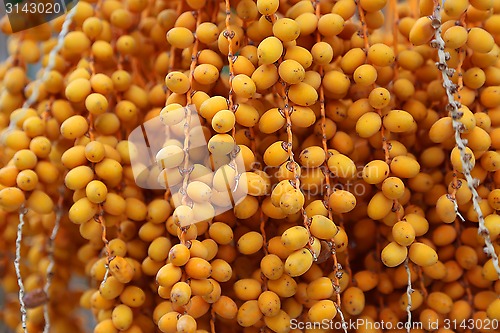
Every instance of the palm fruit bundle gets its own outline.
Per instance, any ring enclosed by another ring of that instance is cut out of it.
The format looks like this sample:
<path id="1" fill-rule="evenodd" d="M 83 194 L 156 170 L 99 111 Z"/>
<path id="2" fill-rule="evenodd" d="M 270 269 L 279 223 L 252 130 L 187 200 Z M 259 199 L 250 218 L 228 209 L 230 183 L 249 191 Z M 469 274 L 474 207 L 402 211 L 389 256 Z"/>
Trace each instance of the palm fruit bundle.
<path id="1" fill-rule="evenodd" d="M 44 24 L 20 31 L 6 15 L 0 21 L 0 32 L 5 35 L 8 58 L 0 64 L 0 284 L 3 294 L 0 321 L 15 333 L 140 333 L 387 332 L 438 333 L 499 332 L 500 308 L 500 58 L 500 0 L 81 0 L 65 14 Z"/>

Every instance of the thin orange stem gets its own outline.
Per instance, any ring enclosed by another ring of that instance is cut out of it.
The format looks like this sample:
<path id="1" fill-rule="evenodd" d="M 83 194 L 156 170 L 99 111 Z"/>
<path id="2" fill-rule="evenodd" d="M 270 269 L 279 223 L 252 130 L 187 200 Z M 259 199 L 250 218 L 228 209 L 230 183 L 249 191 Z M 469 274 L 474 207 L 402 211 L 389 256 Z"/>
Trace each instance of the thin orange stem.
<path id="1" fill-rule="evenodd" d="M 185 108 L 185 114 L 186 120 L 184 126 L 184 141 L 183 145 L 184 151 L 183 177 L 182 190 L 182 205 L 187 205 L 188 201 L 187 188 L 189 179 L 190 169 L 189 148 L 190 130 L 190 126 L 192 114 L 191 105 L 192 100 L 191 98 L 193 82 L 194 82 L 194 71 L 196 67 L 197 63 L 197 56 L 199 40 L 196 37 L 192 52 L 192 60 L 190 66 L 190 71 L 189 75 L 190 87 L 186 94 L 187 100 L 187 105 Z M 189 226 L 185 227 L 181 227 L 181 232 L 179 237 L 182 244 L 186 244 L 186 233 L 189 228 Z M 197 27 L 201 22 L 201 13 L 199 10 L 196 12 L 197 18 Z"/>
<path id="2" fill-rule="evenodd" d="M 398 27 L 399 21 L 399 14 L 397 8 L 397 0 L 390 0 L 390 12 L 393 16 L 392 18 L 393 24 L 392 28 L 393 38 L 393 49 L 395 58 L 397 59 L 399 53 L 398 46 L 398 37 L 399 31 Z M 399 73 L 397 61 L 395 61 L 393 65 L 394 74 L 393 79 L 394 82 L 398 77 Z"/>
<path id="3" fill-rule="evenodd" d="M 269 254 L 268 253 L 268 250 L 266 234 L 265 230 L 267 219 L 267 218 L 263 212 L 262 208 L 260 211 L 260 224 L 259 229 L 260 227 L 261 234 L 263 238 L 263 250 L 265 255 Z"/>
<path id="4" fill-rule="evenodd" d="M 107 264 L 109 264 L 111 260 L 111 250 L 109 247 L 109 242 L 107 238 L 107 228 L 103 217 L 104 215 L 104 210 L 102 204 L 98 204 L 97 221 L 101 224 L 102 230 L 101 239 L 103 242 L 106 250 Z M 89 126 L 88 133 L 90 141 L 95 141 L 94 126 L 94 120 L 92 112 L 88 112 L 87 119 Z M 95 75 L 96 71 L 93 53 L 90 54 L 89 67 L 91 72 L 91 76 Z M 94 166 L 94 163 L 91 164 Z"/>
<path id="5" fill-rule="evenodd" d="M 291 115 L 292 108 L 290 107 L 290 103 L 288 95 L 288 86 L 286 82 L 280 79 L 278 83 L 280 87 L 278 95 L 282 98 L 284 105 L 283 111 L 286 122 L 285 127 L 287 135 L 287 140 L 286 147 L 288 155 L 288 159 L 287 163 L 291 164 L 291 171 L 293 172 L 294 180 L 294 186 L 297 191 L 301 191 L 300 186 L 300 177 L 299 173 L 297 169 L 297 164 L 294 159 L 293 146 L 293 137 Z M 303 225 L 306 229 L 309 235 L 309 239 L 308 248 L 312 252 L 311 246 L 314 239 L 311 235 L 310 230 L 310 223 L 308 218 L 303 207 L 300 210 L 302 215 Z M 275 14 L 270 16 L 271 23 L 274 24 L 276 20 Z M 280 57 L 277 63 L 278 67 L 282 62 L 282 58 Z"/>
<path id="6" fill-rule="evenodd" d="M 329 155 L 328 151 L 327 138 L 325 130 L 326 124 L 325 96 L 322 81 L 319 88 L 319 96 L 321 119 L 322 145 L 326 158 L 324 163 L 323 163 L 326 188 L 325 200 L 328 210 L 328 216 L 333 222 L 333 215 L 328 203 L 329 198 L 332 192 L 330 180 L 330 176 L 327 161 Z M 335 240 L 331 238 L 332 250 L 331 255 L 333 262 L 333 282 L 336 289 L 340 283 L 337 273 L 339 270 L 338 260 L 335 249 Z M 321 9 L 319 0 L 316 0 L 315 7 L 315 13 L 319 21 L 321 17 Z M 336 303 L 339 309 L 341 306 L 341 301 L 340 292 L 336 292 Z M 323 66 L 319 65 L 318 70 L 319 73 L 322 79 L 324 75 Z M 316 30 L 316 41 L 317 43 L 321 41 L 321 36 L 318 30 Z"/>
<path id="7" fill-rule="evenodd" d="M 425 298 L 426 300 L 428 293 L 427 289 L 424 283 L 423 274 L 423 272 L 420 266 L 412 266 L 416 268 L 418 278 L 419 280 L 420 288 L 424 296 L 424 300 Z"/>
<path id="8" fill-rule="evenodd" d="M 210 324 L 211 333 L 216 333 L 215 324 L 215 320 L 216 316 L 214 308 L 212 307 L 211 309 Z"/>
<path id="9" fill-rule="evenodd" d="M 135 78 L 137 83 L 142 87 L 146 87 L 146 83 L 144 80 L 142 75 L 141 74 L 140 67 L 138 61 L 138 59 L 134 57 L 131 62 L 132 66 L 133 75 Z"/>

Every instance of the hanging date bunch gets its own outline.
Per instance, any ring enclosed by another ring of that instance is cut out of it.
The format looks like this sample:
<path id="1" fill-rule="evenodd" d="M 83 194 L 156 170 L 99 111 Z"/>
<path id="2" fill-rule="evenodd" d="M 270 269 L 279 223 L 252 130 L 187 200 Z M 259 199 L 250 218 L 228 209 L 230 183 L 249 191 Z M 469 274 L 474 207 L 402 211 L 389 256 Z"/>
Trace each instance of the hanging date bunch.
<path id="1" fill-rule="evenodd" d="M 64 15 L 42 25 L 17 32 L 15 21 L 6 16 L 0 20 L 0 31 L 7 37 L 8 58 L 0 64 L 0 290 L 0 321 L 17 333 L 109 333 L 414 332 L 499 332 L 500 321 L 500 0 L 81 0 Z"/>

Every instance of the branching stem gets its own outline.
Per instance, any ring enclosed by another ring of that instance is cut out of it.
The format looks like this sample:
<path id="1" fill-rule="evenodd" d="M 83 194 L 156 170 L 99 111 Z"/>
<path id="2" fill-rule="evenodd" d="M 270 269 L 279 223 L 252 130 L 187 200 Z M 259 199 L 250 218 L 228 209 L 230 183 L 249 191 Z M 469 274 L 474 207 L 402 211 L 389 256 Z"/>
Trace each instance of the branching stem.
<path id="1" fill-rule="evenodd" d="M 498 260 L 498 256 L 496 253 L 490 237 L 489 231 L 485 226 L 484 216 L 479 203 L 480 197 L 476 189 L 479 180 L 473 178 L 471 171 L 473 167 L 469 160 L 470 156 L 466 153 L 467 141 L 461 138 L 461 133 L 464 125 L 460 122 L 459 110 L 462 105 L 453 97 L 456 90 L 456 85 L 450 79 L 454 71 L 449 68 L 447 64 L 447 55 L 445 51 L 445 43 L 441 34 L 441 6 L 439 0 L 434 0 L 434 12 L 432 18 L 432 23 L 435 30 L 435 38 L 430 45 L 438 49 L 438 61 L 436 65 L 441 72 L 443 81 L 443 87 L 445 88 L 448 99 L 447 108 L 451 115 L 456 145 L 459 151 L 463 170 L 463 174 L 467 182 L 468 187 L 472 193 L 472 200 L 473 208 L 477 215 L 479 224 L 478 229 L 478 234 L 484 239 L 485 243 L 484 252 L 492 258 L 494 268 L 500 277 L 500 268 Z"/>
<path id="2" fill-rule="evenodd" d="M 19 297 L 21 317 L 21 321 L 23 332 L 27 333 L 27 312 L 25 302 L 24 303 L 25 290 L 20 268 L 22 239 L 23 235 L 23 229 L 25 222 L 24 217 L 25 219 L 26 209 L 23 204 L 19 211 L 19 222 L 17 231 L 16 246 L 14 265 L 18 283 L 19 289 Z"/>

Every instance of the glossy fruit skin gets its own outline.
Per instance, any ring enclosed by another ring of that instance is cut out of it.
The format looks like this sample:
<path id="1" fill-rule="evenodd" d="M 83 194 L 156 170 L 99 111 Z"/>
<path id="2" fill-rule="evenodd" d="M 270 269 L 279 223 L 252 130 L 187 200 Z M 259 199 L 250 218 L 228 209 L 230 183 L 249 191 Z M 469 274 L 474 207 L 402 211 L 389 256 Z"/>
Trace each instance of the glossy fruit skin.
<path id="1" fill-rule="evenodd" d="M 400 245 L 395 242 L 392 242 L 385 247 L 382 251 L 381 257 L 384 264 L 389 267 L 394 267 L 402 263 L 406 258 L 408 252 L 407 248 Z"/>

